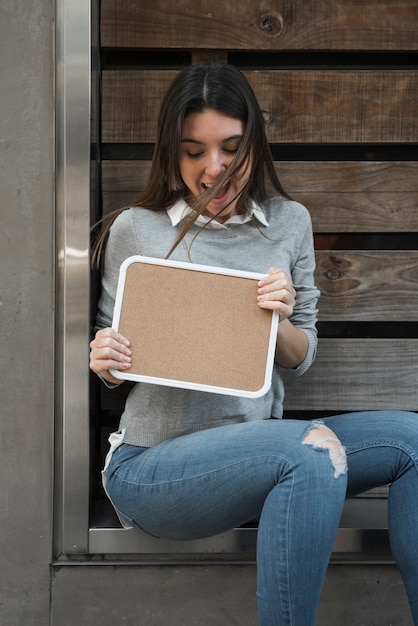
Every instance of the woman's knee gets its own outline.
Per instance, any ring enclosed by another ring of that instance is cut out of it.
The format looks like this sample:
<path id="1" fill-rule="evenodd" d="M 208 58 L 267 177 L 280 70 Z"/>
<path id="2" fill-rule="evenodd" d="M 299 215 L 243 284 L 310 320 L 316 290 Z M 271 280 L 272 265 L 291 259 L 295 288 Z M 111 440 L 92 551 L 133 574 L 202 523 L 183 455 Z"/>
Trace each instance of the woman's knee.
<path id="1" fill-rule="evenodd" d="M 305 436 L 302 442 L 305 445 L 310 445 L 316 450 L 321 452 L 327 449 L 329 453 L 330 460 L 334 469 L 334 479 L 346 473 L 347 469 L 347 463 L 345 451 L 343 446 L 333 431 L 322 423 L 320 422 L 313 422 L 311 427 Z"/>

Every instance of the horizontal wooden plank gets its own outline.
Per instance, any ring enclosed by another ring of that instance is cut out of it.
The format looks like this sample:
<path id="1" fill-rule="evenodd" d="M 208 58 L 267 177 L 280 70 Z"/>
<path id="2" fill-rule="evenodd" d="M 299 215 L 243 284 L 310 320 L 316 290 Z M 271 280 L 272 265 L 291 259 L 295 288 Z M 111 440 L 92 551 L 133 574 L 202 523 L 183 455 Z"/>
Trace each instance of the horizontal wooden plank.
<path id="1" fill-rule="evenodd" d="M 416 95 L 418 91 L 418 70 L 348 70 L 342 71 L 328 70 L 293 71 L 287 70 L 245 71 L 246 76 L 253 87 L 265 115 L 269 142 L 288 143 L 409 143 L 418 141 L 418 117 L 416 113 Z M 112 70 L 103 72 L 102 129 L 102 142 L 154 142 L 159 104 L 163 94 L 176 74 L 174 70 L 150 70 L 116 71 Z"/>
<path id="2" fill-rule="evenodd" d="M 102 141 L 111 143 L 136 142 L 155 142 L 158 113 L 163 95 L 178 72 L 173 70 L 159 71 L 139 70 L 135 71 L 103 71 L 102 106 Z"/>
<path id="3" fill-rule="evenodd" d="M 380 161 L 281 161 L 276 164 L 277 172 L 286 189 L 291 193 L 317 193 L 326 194 L 357 193 L 366 193 L 370 196 L 375 193 L 390 192 L 405 192 L 413 194 L 418 193 L 418 161 L 398 161 L 394 162 Z M 150 165 L 149 161 L 109 160 L 103 162 L 103 191 L 133 191 L 137 192 L 143 189 L 148 176 Z"/>
<path id="4" fill-rule="evenodd" d="M 105 193 L 117 193 L 124 192 L 137 194 L 144 190 L 149 173 L 151 161 L 109 160 L 102 161 L 102 191 Z"/>
<path id="5" fill-rule="evenodd" d="M 270 142 L 331 143 L 359 143 L 414 142 L 418 140 L 418 118 L 416 114 L 416 96 L 418 89 L 418 71 L 399 71 L 393 70 L 371 71 L 286 71 L 274 70 L 270 72 L 262 71 L 246 72 L 247 77 L 267 118 L 267 133 Z"/>
<path id="6" fill-rule="evenodd" d="M 135 191 L 133 192 L 110 192 L 102 192 L 102 202 L 103 214 L 107 214 L 115 210 L 125 206 L 130 206 L 137 203 L 138 195 Z"/>
<path id="7" fill-rule="evenodd" d="M 139 70 L 135 71 L 103 71 L 102 104 L 102 141 L 112 143 L 135 142 L 155 142 L 157 119 L 162 97 L 178 72 L 173 70 L 159 71 Z"/>
<path id="8" fill-rule="evenodd" d="M 418 411 L 417 383 L 418 377 L 418 339 L 339 339 L 320 339 L 316 360 L 307 373 L 301 377 L 296 377 L 283 370 L 286 392 L 284 409 L 303 412 L 314 411 L 327 411 L 331 412 L 388 409 L 396 409 Z M 119 412 L 123 406 L 131 385 L 125 384 L 116 390 L 109 391 L 101 385 L 101 404 L 108 410 Z"/>
<path id="9" fill-rule="evenodd" d="M 281 179 L 285 179 L 284 184 L 291 186 L 291 193 L 305 193 L 338 194 L 363 193 L 368 194 L 368 200 L 372 194 L 390 192 L 410 192 L 415 195 L 418 191 L 418 161 L 280 161 L 277 165 L 277 170 Z M 341 148 L 341 154 L 344 155 L 344 148 Z"/>
<path id="10" fill-rule="evenodd" d="M 315 281 L 321 292 L 319 303 L 320 321 L 414 321 L 418 321 L 418 251 L 316 251 L 317 264 Z"/>
<path id="11" fill-rule="evenodd" d="M 308 207 L 312 216 L 313 224 L 315 232 L 418 232 L 418 161 L 398 162 L 367 162 L 283 161 L 275 165 L 283 186 L 290 195 Z M 102 165 L 102 187 L 103 209 L 105 213 L 136 201 L 145 186 L 150 166 L 149 161 L 104 161 Z"/>
<path id="12" fill-rule="evenodd" d="M 304 0 L 272 0 L 264 4 L 256 0 L 234 0 L 227 2 L 220 0 L 115 0 L 101 0 L 101 44 L 106 47 L 159 49 L 170 48 L 188 49 L 201 48 L 211 49 L 292 50 L 416 50 L 418 39 L 418 6 L 414 0 L 369 0 L 363 3 L 356 0 L 317 0 L 311 3 Z"/>
<path id="13" fill-rule="evenodd" d="M 286 399 L 285 404 L 286 409 L 299 411 L 345 411 L 391 409 L 418 410 L 417 382 L 418 378 L 418 339 L 322 339 L 319 343 L 316 361 L 305 375 L 299 378 L 285 374 Z"/>
<path id="14" fill-rule="evenodd" d="M 279 177 L 284 187 L 292 197 L 308 207 L 312 216 L 314 230 L 321 233 L 334 232 L 418 232 L 418 161 L 390 162 L 375 162 L 371 161 L 359 162 L 334 162 L 320 161 L 300 162 L 285 161 L 275 164 Z"/>

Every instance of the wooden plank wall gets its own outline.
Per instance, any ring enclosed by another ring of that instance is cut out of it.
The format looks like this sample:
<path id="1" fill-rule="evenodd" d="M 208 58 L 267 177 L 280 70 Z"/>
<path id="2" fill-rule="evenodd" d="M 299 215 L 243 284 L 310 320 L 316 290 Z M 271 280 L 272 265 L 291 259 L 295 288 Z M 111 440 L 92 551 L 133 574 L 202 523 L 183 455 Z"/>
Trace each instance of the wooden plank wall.
<path id="1" fill-rule="evenodd" d="M 317 252 L 316 282 L 321 290 L 318 359 L 308 374 L 295 382 L 289 379 L 286 406 L 289 412 L 326 412 L 384 408 L 418 409 L 418 106 L 418 3 L 414 0 L 273 0 L 261 3 L 256 0 L 101 0 L 101 205 L 104 213 L 135 200 L 147 177 L 161 95 L 182 65 L 214 58 L 231 62 L 241 67 L 253 86 L 265 115 L 267 131 L 280 179 L 290 194 L 308 207 L 312 215 Z"/>

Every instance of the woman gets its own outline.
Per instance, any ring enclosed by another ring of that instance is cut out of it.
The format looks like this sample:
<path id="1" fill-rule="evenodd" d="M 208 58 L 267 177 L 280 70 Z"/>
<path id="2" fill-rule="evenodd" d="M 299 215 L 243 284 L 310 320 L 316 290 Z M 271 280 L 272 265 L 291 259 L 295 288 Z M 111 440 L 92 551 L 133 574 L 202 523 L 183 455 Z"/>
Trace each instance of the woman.
<path id="1" fill-rule="evenodd" d="M 418 423 L 415 414 L 391 411 L 371 412 L 326 418 L 323 423 L 300 420 L 282 420 L 283 402 L 282 366 L 301 376 L 315 358 L 317 340 L 316 325 L 318 291 L 313 283 L 314 257 L 311 222 L 306 209 L 286 196 L 277 178 L 265 134 L 261 110 L 244 75 L 227 63 L 189 66 L 176 77 L 162 103 L 156 144 L 148 185 L 138 205 L 112 215 L 97 246 L 97 257 L 105 248 L 101 297 L 97 322 L 99 330 L 91 344 L 91 368 L 110 386 L 121 384 L 109 371 L 130 369 L 130 340 L 110 328 L 120 264 L 129 256 L 137 254 L 262 273 L 266 276 L 258 282 L 257 305 L 278 312 L 280 319 L 272 386 L 263 398 L 250 399 L 137 383 L 128 397 L 118 433 L 113 433 L 103 476 L 106 490 L 124 525 L 136 526 L 157 537 L 187 540 L 214 535 L 259 517 L 257 552 L 259 626 L 313 626 L 324 579 L 345 497 L 390 482 L 389 514 L 392 549 L 404 579 L 415 621 L 418 625 L 418 557 L 415 539 L 418 517 Z M 270 198 L 266 186 L 275 190 Z M 239 311 L 232 312 L 240 324 Z"/>

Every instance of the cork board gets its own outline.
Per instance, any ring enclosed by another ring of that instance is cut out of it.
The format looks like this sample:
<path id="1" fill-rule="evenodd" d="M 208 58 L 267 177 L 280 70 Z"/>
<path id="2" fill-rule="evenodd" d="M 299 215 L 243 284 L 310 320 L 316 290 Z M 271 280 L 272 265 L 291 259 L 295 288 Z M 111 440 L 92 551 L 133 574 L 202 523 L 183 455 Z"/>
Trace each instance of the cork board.
<path id="1" fill-rule="evenodd" d="M 257 281 L 264 275 L 138 256 L 128 257 L 121 266 L 112 327 L 131 340 L 132 364 L 129 370 L 122 372 L 111 370 L 114 376 L 123 379 L 247 397 L 258 397 L 267 392 L 270 386 L 276 340 L 278 318 L 277 313 L 261 309 L 256 305 Z"/>

